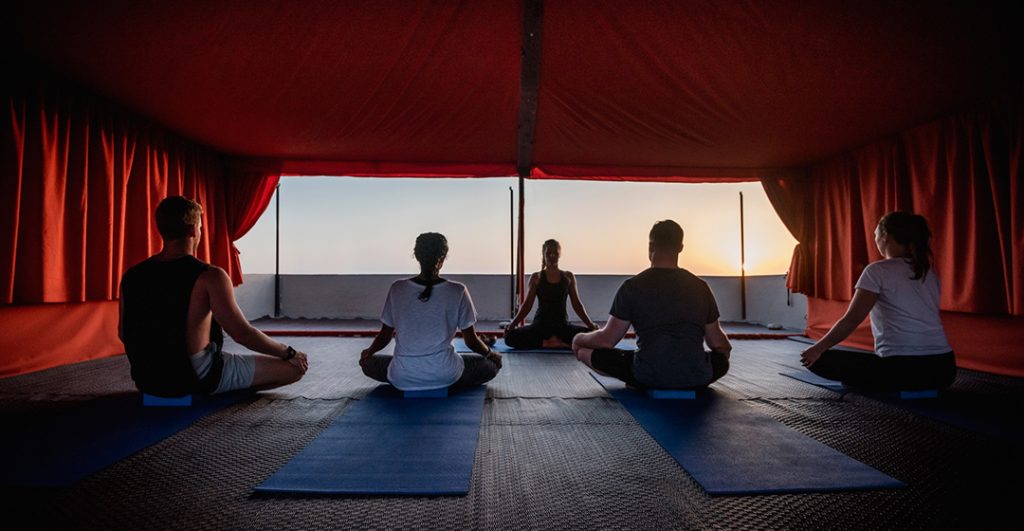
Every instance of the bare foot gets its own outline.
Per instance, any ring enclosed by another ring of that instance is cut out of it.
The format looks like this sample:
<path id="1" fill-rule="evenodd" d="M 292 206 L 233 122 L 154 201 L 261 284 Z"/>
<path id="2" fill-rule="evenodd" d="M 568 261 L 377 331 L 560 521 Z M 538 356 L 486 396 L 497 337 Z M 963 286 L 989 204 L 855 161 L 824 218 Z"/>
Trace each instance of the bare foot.
<path id="1" fill-rule="evenodd" d="M 494 346 L 497 340 L 496 336 L 492 336 L 488 335 L 489 336 L 484 336 L 481 338 L 482 342 L 490 348 Z"/>
<path id="2" fill-rule="evenodd" d="M 558 338 L 553 336 L 542 341 L 542 348 L 561 349 L 567 349 L 571 348 L 571 344 L 570 346 Z"/>

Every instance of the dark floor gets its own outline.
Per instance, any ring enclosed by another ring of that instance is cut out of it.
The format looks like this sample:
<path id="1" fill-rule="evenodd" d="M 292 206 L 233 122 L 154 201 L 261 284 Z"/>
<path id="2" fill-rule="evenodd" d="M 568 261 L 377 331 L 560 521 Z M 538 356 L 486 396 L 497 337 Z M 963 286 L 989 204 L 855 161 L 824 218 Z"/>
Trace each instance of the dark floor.
<path id="1" fill-rule="evenodd" d="M 355 361 L 369 338 L 289 338 L 288 342 L 310 354 L 310 370 L 303 381 L 222 410 L 187 429 L 63 490 L 2 489 L 7 522 L 30 528 L 147 529 L 151 528 L 534 529 L 821 528 L 979 528 L 1016 525 L 1024 466 L 1022 443 L 954 427 L 854 393 L 838 394 L 780 376 L 777 372 L 795 366 L 802 344 L 788 340 L 735 340 L 731 372 L 714 386 L 728 396 L 742 400 L 791 427 L 909 484 L 905 489 L 821 494 L 709 497 L 589 375 L 571 355 L 510 354 L 500 375 L 489 386 L 470 494 L 463 497 L 254 497 L 253 488 L 284 464 L 348 407 L 377 384 L 360 375 Z M 0 410 L 5 416 L 48 412 L 62 403 L 133 389 L 124 357 L 116 357 L 0 380 Z M 996 404 L 1020 406 L 1024 388 L 1019 380 L 962 372 L 952 392 L 988 397 Z M 1019 424 L 1021 417 L 1008 414 L 1006 422 Z"/>

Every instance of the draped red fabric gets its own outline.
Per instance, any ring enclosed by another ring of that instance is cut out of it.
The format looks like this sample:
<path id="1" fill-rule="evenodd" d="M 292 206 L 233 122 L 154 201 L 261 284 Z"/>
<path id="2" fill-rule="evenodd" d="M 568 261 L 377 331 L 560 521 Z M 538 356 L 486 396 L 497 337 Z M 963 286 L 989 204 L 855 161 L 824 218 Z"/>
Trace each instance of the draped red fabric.
<path id="1" fill-rule="evenodd" d="M 880 216 L 890 210 L 911 210 L 926 216 L 932 228 L 935 269 L 942 284 L 941 308 L 946 311 L 991 316 L 1023 316 L 1024 312 L 1024 194 L 1021 189 L 1022 134 L 1024 110 L 1018 97 L 1007 96 L 958 114 L 928 123 L 811 167 L 808 176 L 766 177 L 762 182 L 771 201 L 800 244 L 793 261 L 788 282 L 791 288 L 814 298 L 831 301 L 849 301 L 856 280 L 867 263 L 881 258 L 873 242 L 873 230 Z M 958 356 L 976 365 L 1008 371 L 1024 370 L 1024 356 L 982 352 L 965 342 L 965 349 L 958 350 Z"/>
<path id="2" fill-rule="evenodd" d="M 794 170 L 790 171 L 766 173 L 761 180 L 763 189 L 776 212 L 793 237 L 797 240 L 787 277 L 787 287 L 794 291 L 805 293 L 807 289 L 805 279 L 811 276 L 806 270 L 806 266 L 809 262 L 808 245 L 800 242 L 813 242 L 814 226 L 810 217 L 804 215 L 805 210 L 798 208 L 809 200 L 811 183 L 804 170 Z"/>
<path id="3" fill-rule="evenodd" d="M 242 279 L 237 253 L 231 242 L 248 232 L 268 203 L 278 179 L 276 175 L 258 174 L 230 175 L 219 155 L 138 118 L 76 88 L 41 76 L 26 75 L 3 92 L 3 114 L 0 210 L 0 301 L 5 329 L 0 337 L 0 374 L 15 373 L 116 354 L 123 350 L 116 336 L 116 303 L 102 304 L 117 299 L 120 277 L 127 268 L 160 250 L 161 242 L 154 220 L 155 207 L 167 195 L 186 195 L 204 206 L 204 234 L 197 257 L 225 268 L 237 285 Z"/>
<path id="4" fill-rule="evenodd" d="M 161 243 L 152 212 L 165 196 L 179 194 L 195 198 L 204 206 L 206 235 L 198 252 L 200 258 L 230 268 L 230 235 L 227 231 L 223 164 L 218 156 L 78 92 L 44 80 L 38 84 L 18 87 L 4 97 L 3 159 L 0 174 L 5 192 L 0 198 L 0 215 L 5 218 L 0 230 L 3 260 L 0 264 L 0 302 L 10 304 L 115 300 L 122 271 L 160 249 Z"/>
<path id="5" fill-rule="evenodd" d="M 408 176 L 427 174 L 516 175 L 516 134 L 522 25 L 520 1 L 511 0 L 368 2 L 364 0 L 307 0 L 292 2 L 141 3 L 131 0 L 107 0 L 97 4 L 45 1 L 15 5 L 12 29 L 16 45 L 29 49 L 34 57 L 68 73 L 86 85 L 221 153 L 272 159 L 270 172 L 356 175 L 394 172 Z"/>
<path id="6" fill-rule="evenodd" d="M 766 2 L 699 0 L 678 1 L 562 0 L 544 3 L 540 84 L 533 162 L 547 174 L 572 177 L 587 173 L 592 165 L 615 169 L 613 175 L 644 175 L 633 168 L 644 167 L 653 175 L 693 175 L 688 172 L 674 173 L 674 168 L 713 168 L 728 176 L 742 170 L 801 167 L 964 106 L 964 102 L 992 93 L 989 88 L 1016 69 L 1017 39 L 1000 28 L 1020 17 L 982 3 L 860 1 L 856 2 L 813 2 L 789 0 Z"/>
<path id="7" fill-rule="evenodd" d="M 227 182 L 228 199 L 225 203 L 227 227 L 231 242 L 230 247 L 230 260 L 225 268 L 228 272 L 236 286 L 243 282 L 239 252 L 233 242 L 245 235 L 256 223 L 272 198 L 281 175 L 260 173 L 246 173 L 232 172 Z"/>

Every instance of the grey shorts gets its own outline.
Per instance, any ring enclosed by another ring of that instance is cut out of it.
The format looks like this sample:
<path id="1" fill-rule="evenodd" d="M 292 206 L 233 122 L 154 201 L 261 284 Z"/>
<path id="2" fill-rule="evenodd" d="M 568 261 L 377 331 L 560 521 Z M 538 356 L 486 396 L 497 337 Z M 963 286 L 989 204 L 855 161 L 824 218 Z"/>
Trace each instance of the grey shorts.
<path id="1" fill-rule="evenodd" d="M 235 390 L 249 388 L 253 386 L 255 371 L 255 356 L 247 354 L 236 354 L 222 351 L 223 365 L 223 370 L 220 381 L 213 394 L 222 393 Z M 211 342 L 201 351 L 194 354 L 190 357 L 193 368 L 199 378 L 205 377 L 209 371 L 213 361 L 213 356 L 218 346 Z"/>

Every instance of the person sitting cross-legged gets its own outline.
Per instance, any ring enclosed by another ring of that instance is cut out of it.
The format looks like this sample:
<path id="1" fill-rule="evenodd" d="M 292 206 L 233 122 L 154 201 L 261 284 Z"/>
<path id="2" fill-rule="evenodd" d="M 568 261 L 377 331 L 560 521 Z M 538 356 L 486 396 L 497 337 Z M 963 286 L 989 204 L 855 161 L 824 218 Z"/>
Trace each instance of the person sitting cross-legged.
<path id="1" fill-rule="evenodd" d="M 290 384 L 302 378 L 308 367 L 306 354 L 273 340 L 251 325 L 244 317 L 235 300 L 231 280 L 223 269 L 198 260 L 195 255 L 202 233 L 202 207 L 196 202 L 181 196 L 171 196 L 161 201 L 156 211 L 156 223 L 163 241 L 162 251 L 125 271 L 120 284 L 119 333 L 131 366 L 131 375 L 138 389 L 144 393 L 164 397 L 176 397 L 195 394 L 213 394 L 248 388 L 266 389 Z M 239 344 L 261 354 L 236 354 L 222 351 L 224 331 Z"/>
<path id="2" fill-rule="evenodd" d="M 625 281 L 615 296 L 608 321 L 602 329 L 574 336 L 572 347 L 578 359 L 600 373 L 618 378 L 634 388 L 691 389 L 704 387 L 725 375 L 728 370 L 731 345 L 719 322 L 719 311 L 715 298 L 705 281 L 677 265 L 683 246 L 683 229 L 673 221 L 665 220 L 654 224 L 649 236 L 649 250 L 650 268 Z M 613 347 L 625 336 L 631 325 L 636 330 L 638 351 L 619 350 Z M 704 350 L 705 342 L 711 350 Z"/>

